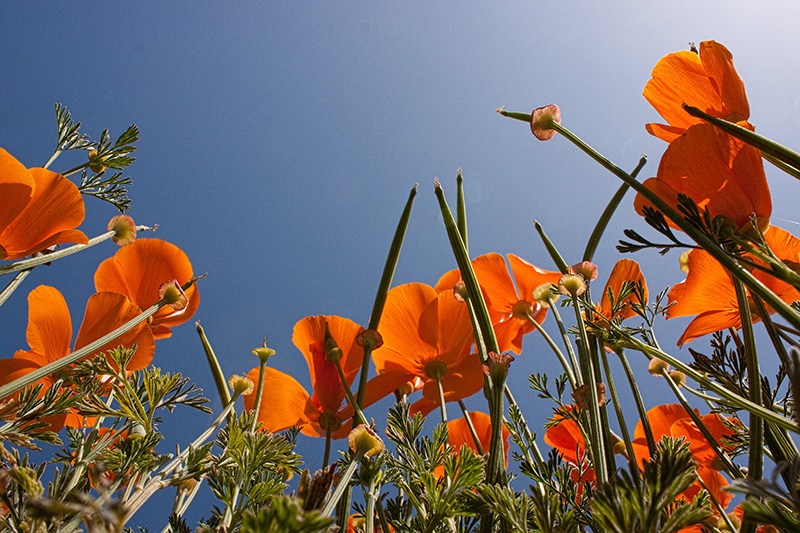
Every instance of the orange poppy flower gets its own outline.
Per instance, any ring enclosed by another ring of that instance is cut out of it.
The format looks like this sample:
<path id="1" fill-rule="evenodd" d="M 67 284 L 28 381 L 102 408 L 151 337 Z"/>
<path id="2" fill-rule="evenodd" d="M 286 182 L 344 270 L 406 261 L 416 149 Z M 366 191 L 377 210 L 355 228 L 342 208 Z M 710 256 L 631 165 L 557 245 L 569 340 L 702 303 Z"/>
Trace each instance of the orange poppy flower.
<path id="1" fill-rule="evenodd" d="M 644 185 L 673 207 L 678 205 L 677 197 L 679 193 L 692 198 L 700 210 L 707 208 L 712 216 L 723 215 L 731 219 L 739 229 L 748 224 L 752 215 L 769 219 L 772 209 L 770 192 L 767 184 L 760 152 L 755 148 L 719 130 L 709 124 L 699 124 L 690 127 L 684 134 L 672 141 L 661 158 L 656 177 L 645 180 Z M 634 207 L 642 215 L 644 206 L 652 206 L 640 194 L 635 197 Z M 678 229 L 671 220 L 667 219 L 671 227 Z"/>
<path id="2" fill-rule="evenodd" d="M 646 128 L 649 133 L 666 141 L 670 142 L 694 124 L 702 123 L 701 119 L 690 116 L 681 108 L 684 103 L 700 109 L 711 115 L 734 122 L 747 121 L 750 113 L 749 106 L 743 82 L 733 66 L 732 55 L 724 46 L 714 41 L 705 41 L 700 43 L 698 52 L 684 51 L 670 54 L 661 59 L 653 69 L 652 75 L 643 92 L 645 98 L 670 125 L 647 124 Z"/>
<path id="3" fill-rule="evenodd" d="M 352 405 L 343 405 L 346 395 L 335 364 L 327 360 L 324 346 L 326 322 L 333 338 L 342 351 L 340 362 L 346 380 L 351 386 L 360 370 L 363 357 L 363 348 L 356 343 L 356 337 L 365 329 L 351 320 L 336 316 L 311 316 L 301 320 L 294 326 L 293 341 L 308 363 L 313 390 L 311 397 L 293 377 L 269 367 L 265 369 L 262 402 L 258 417 L 264 431 L 277 432 L 296 426 L 301 427 L 302 433 L 311 436 L 324 437 L 329 429 L 334 439 L 346 437 L 352 428 L 343 423 L 354 415 Z M 403 383 L 393 376 L 379 376 L 368 381 L 365 396 L 365 407 L 389 394 Z M 246 410 L 252 410 L 255 404 L 255 393 L 243 396 Z M 257 385 L 259 369 L 255 368 L 248 373 L 248 377 Z"/>
<path id="4" fill-rule="evenodd" d="M 59 174 L 40 168 L 28 169 L 7 152 L 0 148 L 0 224 L 0 259 L 18 259 L 43 250 L 55 244 L 68 243 L 87 244 L 88 236 L 75 228 L 83 222 L 85 214 L 84 202 L 76 185 Z"/>
<path id="5" fill-rule="evenodd" d="M 164 283 L 175 279 L 181 286 L 193 278 L 193 269 L 185 253 L 173 244 L 157 239 L 138 239 L 131 244 L 121 247 L 113 257 L 107 259 L 100 264 L 95 274 L 96 291 L 109 291 L 123 294 L 143 310 L 159 302 L 159 288 Z M 166 305 L 153 315 L 150 325 L 156 338 L 166 338 L 172 334 L 170 327 L 181 324 L 189 320 L 195 313 L 199 304 L 199 296 L 197 284 L 193 284 L 186 292 L 188 303 L 184 309 L 176 310 L 170 305 Z"/>
<path id="6" fill-rule="evenodd" d="M 623 286 L 626 282 L 635 283 L 641 282 L 643 289 L 645 302 L 648 296 L 647 286 L 643 275 L 637 262 L 629 259 L 620 259 L 614 266 L 602 294 L 601 300 L 596 307 L 597 311 L 603 316 L 610 319 L 614 319 L 618 318 L 623 320 L 636 315 L 635 311 L 631 308 L 631 303 L 636 303 L 637 301 L 634 294 L 630 294 L 619 302 L 617 312 L 612 314 L 612 305 L 609 295 L 609 291 L 613 294 L 615 299 L 617 299 Z"/>
<path id="7" fill-rule="evenodd" d="M 690 448 L 694 460 L 697 465 L 697 473 L 723 507 L 727 506 L 732 498 L 731 494 L 722 490 L 729 483 L 722 475 L 710 466 L 716 455 L 682 406 L 677 404 L 655 406 L 646 413 L 656 443 L 665 436 L 676 438 L 684 437 Z M 719 415 L 712 413 L 700 418 L 717 441 L 724 448 L 723 439 L 734 435 L 735 431 L 724 425 Z M 636 427 L 632 444 L 637 460 L 640 464 L 650 457 L 641 420 Z M 690 501 L 703 488 L 696 482 L 682 494 Z M 737 422 L 732 419 L 728 419 L 732 424 Z"/>
<path id="8" fill-rule="evenodd" d="M 539 304 L 532 296 L 535 288 L 546 283 L 558 283 L 561 273 L 548 271 L 539 268 L 513 254 L 507 254 L 514 278 L 513 282 L 502 255 L 491 253 L 476 258 L 471 262 L 486 303 L 495 332 L 500 352 L 511 351 L 517 354 L 521 353 L 523 336 L 535 329 L 525 316 L 528 312 L 540 325 L 544 320 L 548 309 Z M 453 270 L 441 277 L 435 288 L 437 292 L 448 291 L 461 279 L 459 270 Z"/>
<path id="9" fill-rule="evenodd" d="M 0 386 L 9 383 L 71 353 L 72 325 L 69 310 L 61 293 L 53 287 L 39 286 L 28 295 L 29 317 L 26 335 L 30 351 L 17 351 L 12 358 L 0 360 Z M 75 342 L 75 350 L 87 345 L 121 326 L 141 313 L 140 309 L 119 293 L 102 292 L 92 295 L 88 300 L 85 314 Z M 115 340 L 98 349 L 96 353 L 102 353 L 121 345 L 130 347 L 136 344 L 137 348 L 127 368 L 131 371 L 144 368 L 151 363 L 154 352 L 154 341 L 152 332 L 145 323 L 141 323 Z M 52 430 L 56 431 L 65 425 L 79 427 L 82 421 L 77 415 L 69 413 L 49 420 Z M 47 387 L 55 383 L 57 376 L 48 376 L 38 381 Z"/>
<path id="10" fill-rule="evenodd" d="M 398 380 L 400 384 L 413 381 L 416 376 L 423 381 L 423 398 L 412 405 L 412 412 L 421 412 L 425 414 L 439 405 L 438 388 L 436 377 L 438 372 L 444 392 L 445 402 L 469 397 L 483 388 L 483 375 L 479 358 L 469 351 L 473 341 L 471 324 L 466 305 L 456 300 L 451 291 L 438 293 L 430 286 L 419 283 L 410 283 L 393 288 L 388 293 L 379 328 L 384 343 L 372 353 L 379 377 Z"/>
<path id="11" fill-rule="evenodd" d="M 454 447 L 458 451 L 464 443 L 467 445 L 476 453 L 478 453 L 475 443 L 465 418 L 448 421 L 449 444 Z M 474 427 L 484 453 L 488 453 L 491 445 L 491 418 L 487 414 L 480 412 L 470 412 L 469 415 Z M 508 457 L 509 443 L 508 441 L 510 434 L 509 430 L 503 424 L 503 444 L 506 468 L 508 465 Z"/>
<path id="12" fill-rule="evenodd" d="M 582 493 L 582 487 L 585 482 L 593 483 L 597 480 L 593 468 L 586 468 L 586 464 L 589 460 L 585 440 L 576 422 L 557 413 L 553 420 L 558 423 L 547 428 L 544 439 L 547 444 L 559 451 L 564 461 L 571 465 L 572 469 L 571 478 L 578 486 L 578 498 Z M 573 411 L 575 406 L 567 406 L 568 410 Z"/>
<path id="13" fill-rule="evenodd" d="M 673 286 L 669 293 L 669 300 L 672 305 L 669 309 L 669 318 L 696 315 L 678 341 L 679 346 L 703 335 L 728 328 L 741 328 L 741 320 L 737 298 L 731 276 L 724 268 L 705 251 L 697 249 L 689 252 L 687 265 L 689 270 L 687 277 L 684 281 Z M 777 226 L 771 226 L 763 235 L 775 255 L 790 264 L 800 264 L 800 240 Z M 753 269 L 752 274 L 783 300 L 789 303 L 800 299 L 800 293 L 790 285 L 758 269 Z M 754 323 L 761 319 L 753 313 Z M 770 314 L 775 311 L 768 307 Z"/>

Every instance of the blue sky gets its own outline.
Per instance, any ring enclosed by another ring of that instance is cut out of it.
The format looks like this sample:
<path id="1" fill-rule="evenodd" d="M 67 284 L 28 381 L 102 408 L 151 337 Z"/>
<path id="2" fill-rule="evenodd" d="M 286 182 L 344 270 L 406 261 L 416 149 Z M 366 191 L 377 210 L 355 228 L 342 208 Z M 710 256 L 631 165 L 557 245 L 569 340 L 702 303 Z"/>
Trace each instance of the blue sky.
<path id="1" fill-rule="evenodd" d="M 394 284 L 416 281 L 434 284 L 441 274 L 455 267 L 433 193 L 433 179 L 437 176 L 454 204 L 456 171 L 464 168 L 471 254 L 514 253 L 546 269 L 553 268 L 531 224 L 538 219 L 570 263 L 578 261 L 595 221 L 618 186 L 617 180 L 581 155 L 562 138 L 539 144 L 524 124 L 497 116 L 496 107 L 525 112 L 550 102 L 561 106 L 564 124 L 622 167 L 632 169 L 643 152 L 651 158 L 641 176 L 653 176 L 665 144 L 645 133 L 644 124 L 659 119 L 640 94 L 657 59 L 690 43 L 714 38 L 732 50 L 738 70 L 745 82 L 757 131 L 792 146 L 800 139 L 800 72 L 795 66 L 800 37 L 794 26 L 800 11 L 794 2 L 715 1 L 711 2 L 391 2 L 306 2 L 79 3 L 9 1 L 0 10 L 6 23 L 0 38 L 0 124 L 0 145 L 28 166 L 44 165 L 55 145 L 54 101 L 64 104 L 94 138 L 106 127 L 114 138 L 133 122 L 142 130 L 131 175 L 132 216 L 140 224 L 160 224 L 156 237 L 175 243 L 188 254 L 197 273 L 209 273 L 200 285 L 201 307 L 197 313 L 228 374 L 246 372 L 257 364 L 250 351 L 264 339 L 279 352 L 270 362 L 308 386 L 306 364 L 290 340 L 293 323 L 310 314 L 338 314 L 366 324 L 396 222 L 414 183 L 420 186 Z M 26 294 L 40 283 L 56 286 L 65 294 L 77 325 L 88 297 L 94 290 L 92 275 L 98 263 L 116 251 L 111 243 L 35 271 L 0 311 L 3 328 L 0 349 L 6 357 L 25 347 Z M 189 323 L 158 344 L 154 364 L 190 375 L 214 398 L 213 385 L 194 327 Z M 529 372 L 557 372 L 557 363 L 543 343 L 531 335 L 515 365 L 519 381 L 513 384 L 534 426 L 544 421 L 552 407 L 528 390 L 525 378 Z M 625 227 L 647 232 L 628 197 L 612 222 L 597 257 L 602 282 L 619 256 L 613 248 Z M 790 178 L 768 169 L 774 204 L 773 223 L 797 233 L 796 197 Z M 676 256 L 644 252 L 636 255 L 653 293 L 682 279 Z M 211 418 L 184 412 L 163 423 L 169 449 Z M 87 197 L 87 217 L 81 229 L 90 236 L 102 233 L 114 209 Z M 671 347 L 687 322 L 678 318 L 662 328 L 662 345 Z M 323 442 L 303 439 L 299 445 L 313 469 Z M 61 171 L 83 162 L 83 154 L 65 154 L 52 168 Z M 153 529 L 165 524 L 166 513 L 134 520 Z M 208 514 L 200 501 L 190 518 Z M 381 424 L 384 410 L 370 412 Z"/>

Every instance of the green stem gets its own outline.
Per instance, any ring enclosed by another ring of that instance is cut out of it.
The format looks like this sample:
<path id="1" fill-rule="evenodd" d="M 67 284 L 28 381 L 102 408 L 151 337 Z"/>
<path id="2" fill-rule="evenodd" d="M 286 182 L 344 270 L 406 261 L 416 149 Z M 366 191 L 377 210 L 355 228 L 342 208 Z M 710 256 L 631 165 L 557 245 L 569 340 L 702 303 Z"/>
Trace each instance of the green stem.
<path id="1" fill-rule="evenodd" d="M 0 400 L 5 398 L 31 384 L 83 358 L 92 354 L 105 345 L 121 336 L 128 331 L 154 314 L 168 302 L 163 299 L 139 315 L 108 334 L 76 351 L 42 367 L 5 385 L 0 386 Z"/>
<path id="2" fill-rule="evenodd" d="M 587 244 L 583 257 L 583 261 L 592 261 L 594 255 L 604 232 L 607 227 L 608 223 L 630 187 L 627 183 L 623 183 L 619 188 L 605 209 L 598 221 Z M 629 175 L 635 179 L 640 171 L 646 163 L 647 157 L 643 155 L 636 167 Z"/>
<path id="3" fill-rule="evenodd" d="M 33 268 L 31 268 L 24 270 L 20 271 L 8 284 L 3 290 L 0 294 L 0 306 L 6 301 L 21 284 L 24 279 L 29 275 Z"/>
<path id="4" fill-rule="evenodd" d="M 617 419 L 628 456 L 629 468 L 636 484 L 639 485 L 641 477 L 635 453 L 632 444 L 632 440 L 629 434 L 620 402 L 610 369 L 605 351 L 603 349 L 602 358 L 603 368 L 608 386 L 610 398 L 611 397 Z"/>
<path id="5" fill-rule="evenodd" d="M 368 329 L 377 330 L 388 291 L 392 281 L 407 228 L 413 203 L 417 190 L 417 184 L 412 189 L 394 235 L 374 303 L 368 326 Z M 357 392 L 356 406 L 362 407 L 366 388 L 370 360 L 373 346 L 365 343 L 363 347 L 363 356 Z"/>
<path id="6" fill-rule="evenodd" d="M 548 293 L 548 304 L 551 311 L 558 326 L 561 337 L 570 358 L 572 368 L 579 370 L 580 366 L 574 350 L 558 308 L 555 304 L 555 300 Z M 583 379 L 580 373 L 575 373 L 576 384 L 579 386 L 583 385 Z"/>
<path id="7" fill-rule="evenodd" d="M 465 200 L 463 186 L 463 178 L 461 170 L 459 168 L 456 179 L 457 183 L 457 198 L 456 207 L 457 211 L 456 216 L 457 226 L 463 242 L 465 250 L 468 254 L 468 243 L 466 213 Z"/>
<path id="8" fill-rule="evenodd" d="M 342 370 L 340 360 L 336 359 L 334 362 L 338 372 L 342 386 L 348 400 L 354 409 L 354 427 L 360 424 L 368 424 L 368 422 L 362 411 L 357 404 Z"/>
<path id="9" fill-rule="evenodd" d="M 624 354 L 623 350 L 620 348 L 614 350 L 619 358 L 627 378 L 636 406 L 645 435 L 650 456 L 654 455 L 656 451 L 656 444 L 649 421 L 646 408 L 639 388 L 636 382 L 634 374 L 627 358 Z"/>
<path id="10" fill-rule="evenodd" d="M 563 274 L 569 273 L 569 267 L 555 246 L 544 231 L 544 230 L 540 223 L 535 220 L 534 225 L 548 252 L 559 271 Z"/>
<path id="11" fill-rule="evenodd" d="M 436 379 L 438 395 L 440 404 L 441 422 L 443 424 L 447 424 L 447 415 L 445 403 L 444 393 L 440 375 L 437 371 L 435 378 Z"/>
<path id="12" fill-rule="evenodd" d="M 742 332 L 744 343 L 744 356 L 747 368 L 749 396 L 750 401 L 759 405 L 763 404 L 760 368 L 757 354 L 751 314 L 745 287 L 738 279 L 733 280 L 742 324 Z M 755 414 L 750 412 L 748 477 L 756 481 L 761 479 L 763 472 L 764 431 L 763 420 Z"/>
<path id="13" fill-rule="evenodd" d="M 340 478 L 339 482 L 333 492 L 326 501 L 320 513 L 323 517 L 329 517 L 336 507 L 344 492 L 346 487 L 348 487 L 351 480 L 363 456 L 364 451 L 357 447 L 346 469 Z"/>
<path id="14" fill-rule="evenodd" d="M 762 152 L 791 167 L 800 170 L 800 154 L 799 154 L 780 144 L 739 125 L 708 114 L 695 107 L 684 104 L 683 109 L 690 115 L 703 120 L 712 124 L 733 136 L 756 148 Z"/>
<path id="15" fill-rule="evenodd" d="M 462 277 L 467 289 L 470 299 L 474 306 L 478 324 L 488 351 L 500 352 L 483 295 L 471 265 L 467 251 L 446 200 L 441 185 L 436 181 L 435 186 L 435 193 L 437 197 L 448 237 Z"/>
<path id="16" fill-rule="evenodd" d="M 259 361 L 259 373 L 257 386 L 255 390 L 256 396 L 253 410 L 256 416 L 253 419 L 251 428 L 251 432 L 255 431 L 262 401 L 263 393 L 263 385 L 267 360 L 264 358 Z"/>
<path id="17" fill-rule="evenodd" d="M 590 429 L 589 433 L 593 463 L 597 475 L 598 483 L 609 481 L 606 460 L 606 448 L 603 437 L 604 430 L 601 423 L 599 399 L 597 392 L 597 383 L 595 367 L 586 342 L 588 338 L 582 315 L 578 296 L 572 295 L 572 304 L 576 317 L 576 324 L 579 330 L 578 335 L 578 352 L 580 363 L 579 371 L 583 378 L 583 383 L 589 387 L 589 409 Z"/>
<path id="18" fill-rule="evenodd" d="M 323 471 L 327 468 L 329 461 L 331 445 L 331 429 L 328 427 L 326 427 L 325 444 L 322 467 L 321 470 Z"/>
<path id="19" fill-rule="evenodd" d="M 778 414 L 732 392 L 725 387 L 716 383 L 703 374 L 695 370 L 687 364 L 665 352 L 648 345 L 630 336 L 625 341 L 627 347 L 641 352 L 649 358 L 659 358 L 676 368 L 707 389 L 718 395 L 728 404 L 757 415 L 767 421 L 794 433 L 800 434 L 800 424 Z M 626 335 L 620 328 L 613 328 L 621 335 Z"/>
<path id="20" fill-rule="evenodd" d="M 8 264 L 0 266 L 0 275 L 8 274 L 25 270 L 63 258 L 96 245 L 109 239 L 116 233 L 112 230 L 91 239 L 85 244 L 78 244 L 45 254 L 39 253 L 31 258 L 25 259 Z M 152 230 L 152 227 L 144 226 L 137 226 L 137 231 Z"/>
<path id="21" fill-rule="evenodd" d="M 543 337 L 557 357 L 568 377 L 572 389 L 574 390 L 579 386 L 572 368 L 569 362 L 553 340 L 544 329 L 534 318 L 527 314 L 526 318 Z"/>
<path id="22" fill-rule="evenodd" d="M 476 448 L 478 455 L 483 455 L 484 453 L 481 443 L 473 423 L 464 403 L 460 398 L 458 401 L 458 403 L 461 409 Z"/>

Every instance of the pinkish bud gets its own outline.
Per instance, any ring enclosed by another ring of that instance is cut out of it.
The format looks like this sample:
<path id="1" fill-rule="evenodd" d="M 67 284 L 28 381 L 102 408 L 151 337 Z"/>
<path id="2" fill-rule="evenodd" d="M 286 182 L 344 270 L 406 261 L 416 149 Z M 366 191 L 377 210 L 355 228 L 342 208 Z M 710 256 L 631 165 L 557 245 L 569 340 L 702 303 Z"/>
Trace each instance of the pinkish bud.
<path id="1" fill-rule="evenodd" d="M 188 298 L 177 280 L 175 279 L 162 283 L 158 291 L 159 299 L 164 300 L 176 311 L 182 311 L 188 304 Z"/>
<path id="2" fill-rule="evenodd" d="M 555 105 L 547 105 L 533 110 L 531 114 L 531 131 L 536 138 L 543 141 L 548 140 L 556 134 L 556 130 L 552 129 L 554 123 L 560 125 L 561 119 L 560 109 Z"/>
<path id="3" fill-rule="evenodd" d="M 584 261 L 570 267 L 570 272 L 574 274 L 579 274 L 583 276 L 585 280 L 590 282 L 596 279 L 598 275 L 598 270 L 596 265 L 588 261 Z"/>
<path id="4" fill-rule="evenodd" d="M 112 241 L 120 246 L 124 246 L 132 243 L 136 240 L 137 232 L 136 225 L 131 217 L 127 215 L 119 215 L 110 219 L 107 228 L 110 231 L 114 231 L 114 235 L 111 237 Z"/>

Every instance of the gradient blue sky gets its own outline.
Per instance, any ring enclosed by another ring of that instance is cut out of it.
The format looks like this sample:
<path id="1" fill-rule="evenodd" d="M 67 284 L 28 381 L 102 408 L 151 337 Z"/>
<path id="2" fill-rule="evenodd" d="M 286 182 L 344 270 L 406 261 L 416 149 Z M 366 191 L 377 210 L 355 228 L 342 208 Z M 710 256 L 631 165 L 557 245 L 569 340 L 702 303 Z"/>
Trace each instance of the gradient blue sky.
<path id="1" fill-rule="evenodd" d="M 308 314 L 338 314 L 366 324 L 395 225 L 413 184 L 421 184 L 394 282 L 434 282 L 454 264 L 433 192 L 433 178 L 438 175 L 452 204 L 458 167 L 465 177 L 471 255 L 513 252 L 546 269 L 553 267 L 531 224 L 537 218 L 568 260 L 577 263 L 596 220 L 619 183 L 561 138 L 539 144 L 524 124 L 497 116 L 496 107 L 525 112 L 552 102 L 562 107 L 563 123 L 623 168 L 632 169 L 643 152 L 651 158 L 642 175 L 653 176 L 665 144 L 645 133 L 644 124 L 659 119 L 640 94 L 658 58 L 710 38 L 727 45 L 745 82 L 758 131 L 794 147 L 800 144 L 800 72 L 797 68 L 799 6 L 792 1 L 634 2 L 190 2 L 5 2 L 0 8 L 5 24 L 0 36 L 0 124 L 0 145 L 28 166 L 43 165 L 55 147 L 54 101 L 64 104 L 94 138 L 107 126 L 114 138 L 133 122 L 142 130 L 131 175 L 132 216 L 139 224 L 160 224 L 155 236 L 176 244 L 188 254 L 197 273 L 209 273 L 200 283 L 201 305 L 196 317 L 204 326 L 227 374 L 246 372 L 257 364 L 250 352 L 264 338 L 279 353 L 269 362 L 309 386 L 306 364 L 290 340 L 294 323 Z M 65 294 L 77 326 L 93 286 L 92 275 L 98 263 L 116 251 L 110 243 L 35 271 L 0 311 L 3 327 L 0 348 L 7 357 L 25 346 L 26 294 L 40 283 L 56 286 Z M 158 345 L 154 364 L 190 375 L 214 398 L 213 384 L 194 327 L 188 323 Z M 557 363 L 542 341 L 530 335 L 515 366 L 513 387 L 534 427 L 541 426 L 552 407 L 526 388 L 529 372 L 557 373 Z M 613 248 L 627 226 L 647 233 L 628 198 L 613 221 L 596 257 L 602 283 L 619 255 Z M 774 223 L 797 233 L 795 183 L 768 168 L 774 203 Z M 676 255 L 636 254 L 653 293 L 682 279 Z M 164 453 L 184 444 L 212 418 L 184 410 L 164 422 Z M 84 233 L 98 235 L 115 211 L 108 204 L 88 198 Z M 163 528 L 171 500 L 140 514 L 132 524 Z M 302 438 L 299 449 L 316 469 L 323 441 Z M 687 321 L 678 318 L 663 328 L 662 345 L 671 347 Z M 64 154 L 52 168 L 62 171 L 84 161 L 84 154 Z M 190 509 L 189 522 L 207 514 L 207 500 Z M 369 412 L 382 427 L 385 412 L 381 406 Z"/>

